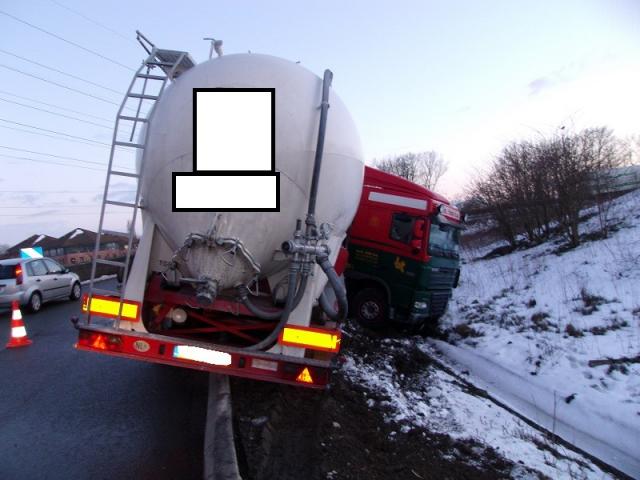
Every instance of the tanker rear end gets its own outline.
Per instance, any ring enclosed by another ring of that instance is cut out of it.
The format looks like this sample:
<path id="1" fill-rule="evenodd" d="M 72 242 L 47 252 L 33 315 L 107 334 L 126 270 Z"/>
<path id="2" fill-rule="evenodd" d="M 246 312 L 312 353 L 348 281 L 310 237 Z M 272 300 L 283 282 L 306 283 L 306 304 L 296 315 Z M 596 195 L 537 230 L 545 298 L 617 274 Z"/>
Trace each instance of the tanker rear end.
<path id="1" fill-rule="evenodd" d="M 332 363 L 340 347 L 340 323 L 347 315 L 346 293 L 340 276 L 348 258 L 341 244 L 358 207 L 363 175 L 363 158 L 357 130 L 345 106 L 331 89 L 332 72 L 326 71 L 322 79 L 297 64 L 266 55 L 229 55 L 196 65 L 187 64 L 185 53 L 152 48 L 144 65 L 149 73 L 138 73 L 134 79 L 164 73 L 167 79 L 145 121 L 137 143 L 139 184 L 134 209 L 141 208 L 143 231 L 133 262 L 125 264 L 126 282 L 120 292 L 101 292 L 93 286 L 83 302 L 86 322 L 76 322 L 80 331 L 77 348 L 131 358 L 253 378 L 321 388 L 327 384 Z M 193 164 L 193 88 L 275 88 L 275 166 L 280 178 L 280 212 L 173 212 L 171 186 L 173 172 L 191 172 Z M 117 118 L 115 140 L 119 123 L 129 100 L 141 97 L 127 95 Z M 109 181 L 113 173 L 110 166 L 105 193 L 105 204 L 109 204 Z M 108 324 L 95 318 L 112 318 Z M 114 141 L 113 151 L 124 142 Z M 94 264 L 104 262 L 94 256 Z"/>

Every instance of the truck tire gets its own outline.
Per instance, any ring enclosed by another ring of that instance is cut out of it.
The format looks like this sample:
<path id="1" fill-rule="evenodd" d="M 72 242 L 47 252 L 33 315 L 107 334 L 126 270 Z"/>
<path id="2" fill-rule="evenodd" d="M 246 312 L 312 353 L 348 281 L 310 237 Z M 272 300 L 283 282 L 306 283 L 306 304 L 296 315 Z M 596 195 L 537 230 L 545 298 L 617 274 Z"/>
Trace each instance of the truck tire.
<path id="1" fill-rule="evenodd" d="M 386 296 L 380 289 L 374 288 L 364 288 L 357 293 L 352 299 L 350 307 L 350 311 L 355 319 L 362 325 L 371 329 L 378 329 L 386 325 L 388 308 Z"/>

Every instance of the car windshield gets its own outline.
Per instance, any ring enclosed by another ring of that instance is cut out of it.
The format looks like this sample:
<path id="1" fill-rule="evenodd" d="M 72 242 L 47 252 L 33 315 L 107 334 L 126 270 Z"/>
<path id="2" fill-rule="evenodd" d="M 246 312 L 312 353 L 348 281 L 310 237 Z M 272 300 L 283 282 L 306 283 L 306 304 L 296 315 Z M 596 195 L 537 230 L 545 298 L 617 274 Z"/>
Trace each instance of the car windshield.
<path id="1" fill-rule="evenodd" d="M 12 279 L 15 278 L 15 266 L 17 265 L 11 264 L 7 264 L 3 265 L 0 265 L 0 280 Z"/>
<path id="2" fill-rule="evenodd" d="M 460 230 L 449 225 L 440 224 L 435 222 L 431 224 L 429 239 L 429 252 L 431 255 L 458 258 L 459 254 L 459 240 Z"/>

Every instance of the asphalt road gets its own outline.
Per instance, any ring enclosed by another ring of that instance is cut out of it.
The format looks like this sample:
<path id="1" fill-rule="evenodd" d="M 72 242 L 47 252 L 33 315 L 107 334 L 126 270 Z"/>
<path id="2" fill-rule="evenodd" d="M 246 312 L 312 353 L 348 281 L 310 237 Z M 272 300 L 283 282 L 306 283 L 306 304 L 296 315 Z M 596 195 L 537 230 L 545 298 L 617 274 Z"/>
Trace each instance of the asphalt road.
<path id="1" fill-rule="evenodd" d="M 202 479 L 202 457 L 206 411 L 208 377 L 206 373 L 77 351 L 73 347 L 77 335 L 68 318 L 79 313 L 80 302 L 47 303 L 38 314 L 23 313 L 28 334 L 34 343 L 29 347 L 5 349 L 9 336 L 11 312 L 0 308 L 0 480 L 22 479 Z"/>

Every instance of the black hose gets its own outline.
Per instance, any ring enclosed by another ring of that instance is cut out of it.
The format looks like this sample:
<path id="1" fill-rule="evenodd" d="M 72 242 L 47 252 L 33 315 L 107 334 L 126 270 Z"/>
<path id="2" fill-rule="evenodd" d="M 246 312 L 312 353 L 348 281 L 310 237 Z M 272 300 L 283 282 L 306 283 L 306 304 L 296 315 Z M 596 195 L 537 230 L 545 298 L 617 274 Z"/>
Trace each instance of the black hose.
<path id="1" fill-rule="evenodd" d="M 271 311 L 265 311 L 253 303 L 248 296 L 249 290 L 244 284 L 239 287 L 240 293 L 240 299 L 250 312 L 257 317 L 264 320 L 277 320 L 281 318 L 283 310 L 273 312 Z M 292 310 L 296 308 L 300 302 L 305 291 L 308 279 L 308 275 L 304 273 L 295 295 L 293 302 L 293 306 Z"/>
<path id="2" fill-rule="evenodd" d="M 333 266 L 326 255 L 317 257 L 316 261 L 327 276 L 329 283 L 334 291 L 338 302 L 338 312 L 334 311 L 333 306 L 329 305 L 328 299 L 322 294 L 319 299 L 320 305 L 323 310 L 332 320 L 339 321 L 345 320 L 348 312 L 348 303 L 346 291 L 337 274 Z"/>
<path id="3" fill-rule="evenodd" d="M 284 327 L 288 321 L 290 313 L 294 308 L 294 302 L 296 295 L 294 292 L 294 288 L 289 288 L 284 308 L 281 313 L 278 323 L 274 329 L 269 335 L 259 342 L 253 345 L 243 348 L 250 351 L 259 350 L 271 346 L 276 340 L 280 332 Z M 298 270 L 294 268 L 290 268 L 289 273 L 289 286 L 295 286 L 297 282 Z M 304 283 L 306 287 L 306 279 L 304 276 L 300 286 Z M 304 291 L 301 287 L 298 291 Z"/>
<path id="4" fill-rule="evenodd" d="M 263 320 L 278 320 L 282 315 L 282 311 L 266 311 L 257 306 L 249 299 L 246 285 L 239 286 L 240 292 L 240 298 L 245 307 L 254 315 L 259 318 Z"/>
<path id="5" fill-rule="evenodd" d="M 314 164 L 307 215 L 308 220 L 313 219 L 315 214 L 317 191 L 318 189 L 326 131 L 327 120 L 327 116 L 329 105 L 329 91 L 334 73 L 327 69 L 324 73 L 323 82 L 322 99 L 320 116 L 320 120 Z"/>
<path id="6" fill-rule="evenodd" d="M 339 319 L 339 312 L 336 312 L 333 307 L 329 301 L 325 292 L 323 291 L 318 300 L 320 306 L 322 310 L 331 320 L 338 321 Z"/>

